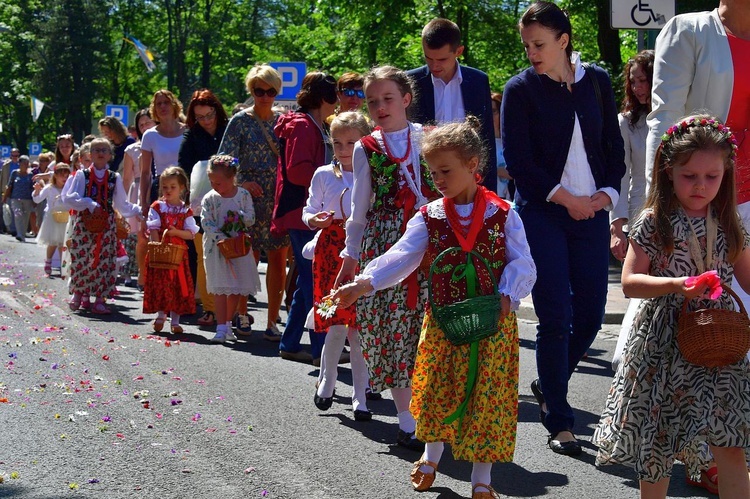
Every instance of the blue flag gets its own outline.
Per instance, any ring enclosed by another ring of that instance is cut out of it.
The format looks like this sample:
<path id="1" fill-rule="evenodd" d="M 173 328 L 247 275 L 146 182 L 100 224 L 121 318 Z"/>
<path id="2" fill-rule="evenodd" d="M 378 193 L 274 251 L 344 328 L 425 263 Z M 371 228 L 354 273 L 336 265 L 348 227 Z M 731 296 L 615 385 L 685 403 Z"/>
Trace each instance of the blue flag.
<path id="1" fill-rule="evenodd" d="M 132 44 L 136 49 L 141 59 L 144 63 L 148 72 L 152 72 L 155 68 L 153 61 L 154 57 L 150 50 L 137 39 L 132 36 L 127 37 L 129 38 L 124 38 L 124 40 Z"/>

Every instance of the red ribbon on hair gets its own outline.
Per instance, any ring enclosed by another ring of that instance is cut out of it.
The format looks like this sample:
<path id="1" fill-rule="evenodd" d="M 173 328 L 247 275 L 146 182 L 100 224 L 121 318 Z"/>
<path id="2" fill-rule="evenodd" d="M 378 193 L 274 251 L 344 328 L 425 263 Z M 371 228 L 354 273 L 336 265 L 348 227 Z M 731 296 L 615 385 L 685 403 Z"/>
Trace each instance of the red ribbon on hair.
<path id="1" fill-rule="evenodd" d="M 415 214 L 416 196 L 406 184 L 397 192 L 394 202 L 395 206 L 403 210 L 403 217 L 401 229 L 401 235 L 405 232 L 408 221 Z M 415 270 L 401 283 L 406 287 L 407 293 L 407 299 L 406 304 L 409 309 L 413 310 L 417 307 L 418 299 L 419 283 L 417 277 L 417 271 Z"/>

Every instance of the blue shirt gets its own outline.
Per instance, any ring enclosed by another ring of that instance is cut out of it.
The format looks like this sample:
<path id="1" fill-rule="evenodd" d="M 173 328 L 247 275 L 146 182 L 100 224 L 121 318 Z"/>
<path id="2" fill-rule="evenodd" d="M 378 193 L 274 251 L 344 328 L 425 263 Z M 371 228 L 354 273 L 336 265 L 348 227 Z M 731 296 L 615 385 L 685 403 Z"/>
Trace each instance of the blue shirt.
<path id="1" fill-rule="evenodd" d="M 11 199 L 32 199 L 32 174 L 28 170 L 26 175 L 20 175 L 18 170 L 14 170 L 11 174 L 9 181 L 9 185 L 12 185 Z"/>

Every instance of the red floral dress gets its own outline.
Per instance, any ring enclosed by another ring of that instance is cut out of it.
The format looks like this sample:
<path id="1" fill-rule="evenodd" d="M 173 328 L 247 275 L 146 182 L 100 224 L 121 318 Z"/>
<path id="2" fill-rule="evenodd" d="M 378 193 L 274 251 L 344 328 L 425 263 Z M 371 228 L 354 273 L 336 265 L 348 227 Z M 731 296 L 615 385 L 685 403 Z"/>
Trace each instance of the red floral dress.
<path id="1" fill-rule="evenodd" d="M 184 239 L 167 235 L 165 242 L 185 247 L 182 263 L 176 270 L 149 268 L 149 259 L 146 255 L 146 279 L 144 288 L 143 313 L 172 312 L 181 315 L 195 313 L 196 309 L 193 280 L 189 268 L 187 246 Z M 162 211 L 160 202 L 156 201 L 151 206 L 159 215 L 162 228 L 173 226 L 178 229 L 184 229 L 186 217 L 193 217 L 193 211 L 188 207 L 182 207 L 178 212 L 168 212 Z"/>
<path id="2" fill-rule="evenodd" d="M 79 293 L 84 296 L 94 296 L 98 298 L 108 298 L 115 288 L 116 274 L 116 261 L 117 243 L 115 218 L 113 206 L 113 199 L 117 174 L 107 171 L 101 180 L 97 179 L 95 174 L 87 169 L 77 172 L 85 176 L 86 184 L 84 196 L 93 199 L 106 210 L 108 217 L 108 224 L 102 233 L 92 233 L 87 230 L 84 224 L 81 212 L 73 212 L 71 219 L 71 239 L 70 250 L 71 264 L 69 288 L 70 294 Z"/>
<path id="3" fill-rule="evenodd" d="M 325 296 L 329 295 L 334 286 L 335 280 L 341 267 L 342 259 L 339 255 L 345 245 L 344 219 L 335 219 L 330 226 L 321 230 L 315 248 L 312 266 L 314 288 L 313 292 L 314 304 L 320 303 Z M 354 326 L 356 322 L 356 305 L 345 308 L 337 308 L 333 316 L 326 319 L 318 314 L 316 304 L 314 317 L 315 331 L 322 332 L 327 331 L 330 326 L 339 325 Z"/>
<path id="4" fill-rule="evenodd" d="M 514 312 L 498 324 L 499 333 L 479 341 L 478 371 L 475 384 L 463 417 L 448 424 L 442 421 L 455 412 L 465 397 L 471 344 L 454 346 L 435 322 L 429 305 L 424 318 L 412 381 L 413 392 L 410 409 L 417 422 L 417 437 L 424 442 L 449 442 L 455 458 L 475 462 L 512 462 L 515 446 L 517 421 L 519 348 L 517 323 Z M 497 197 L 487 202 L 484 224 L 477 236 L 473 249 L 487 260 L 498 283 L 506 262 L 504 229 L 509 205 Z M 428 246 L 423 263 L 429 266 L 444 249 L 460 245 L 440 203 L 431 203 L 421 209 L 429 234 Z M 433 298 L 437 306 L 466 299 L 465 280 L 451 280 L 454 273 L 436 271 L 433 275 Z M 489 273 L 475 261 L 482 296 L 492 291 L 492 282 Z M 465 252 L 456 252 L 441 260 L 439 267 L 443 270 L 465 264 Z"/>

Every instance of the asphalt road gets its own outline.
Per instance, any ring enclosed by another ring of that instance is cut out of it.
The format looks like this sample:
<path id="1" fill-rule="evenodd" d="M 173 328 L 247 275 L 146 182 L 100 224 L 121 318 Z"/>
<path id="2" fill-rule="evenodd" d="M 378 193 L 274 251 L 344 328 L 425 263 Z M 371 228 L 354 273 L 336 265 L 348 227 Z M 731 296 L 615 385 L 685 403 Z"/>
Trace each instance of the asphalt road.
<path id="1" fill-rule="evenodd" d="M 30 242 L 23 244 L 4 234 L 0 238 L 0 427 L 0 498 L 332 498 L 470 498 L 471 464 L 453 461 L 447 446 L 432 490 L 419 494 L 412 490 L 407 476 L 419 455 L 394 445 L 398 424 L 390 395 L 368 405 L 375 415 L 371 422 L 354 422 L 350 404 L 351 380 L 349 365 L 341 366 L 337 394 L 332 409 L 320 413 L 312 402 L 318 368 L 279 359 L 276 345 L 263 340 L 258 330 L 249 340 L 225 345 L 209 344 L 212 332 L 187 323 L 184 335 L 152 334 L 149 318 L 140 313 L 139 292 L 123 287 L 110 317 L 68 311 L 65 282 L 43 277 L 43 249 Z M 534 378 L 534 323 L 522 321 L 518 436 L 514 463 L 494 465 L 492 484 L 503 497 L 604 498 L 635 498 L 639 494 L 632 470 L 617 466 L 594 468 L 595 449 L 589 441 L 605 399 L 612 373 L 609 364 L 616 337 L 615 325 L 603 331 L 572 380 L 570 400 L 577 409 L 577 431 L 585 450 L 580 459 L 554 455 L 546 446 L 546 437 L 529 384 Z M 685 485 L 683 466 L 676 464 L 669 497 L 707 497 L 706 491 Z M 264 294 L 253 311 L 257 324 L 264 324 Z"/>

